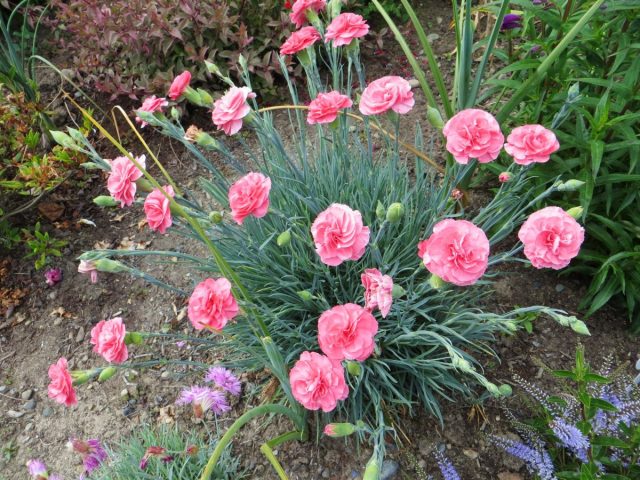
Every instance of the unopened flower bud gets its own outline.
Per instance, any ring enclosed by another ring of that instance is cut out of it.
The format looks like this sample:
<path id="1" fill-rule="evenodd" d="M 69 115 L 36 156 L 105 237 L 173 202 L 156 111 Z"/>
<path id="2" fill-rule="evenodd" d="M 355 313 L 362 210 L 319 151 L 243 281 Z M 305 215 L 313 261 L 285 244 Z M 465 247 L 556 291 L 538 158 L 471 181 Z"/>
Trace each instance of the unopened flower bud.
<path id="1" fill-rule="evenodd" d="M 203 130 L 194 125 L 190 125 L 187 129 L 184 136 L 184 139 L 192 143 L 195 143 L 200 135 L 203 133 Z"/>
<path id="2" fill-rule="evenodd" d="M 499 178 L 498 176 L 500 182 L 503 183 L 509 182 L 512 178 L 512 174 L 509 172 L 503 172 L 499 174 Z"/>
<path id="3" fill-rule="evenodd" d="M 557 190 L 562 192 L 566 192 L 575 191 L 581 188 L 585 183 L 585 182 L 576 179 L 572 179 L 565 182 L 561 183 L 557 186 Z"/>
<path id="4" fill-rule="evenodd" d="M 395 223 L 399 222 L 402 218 L 404 214 L 404 206 L 400 203 L 395 202 L 391 204 L 387 210 L 386 215 L 386 220 L 391 223 Z"/>
<path id="5" fill-rule="evenodd" d="M 129 270 L 127 266 L 118 261 L 113 260 L 105 258 L 103 258 L 95 261 L 95 266 L 98 271 L 113 273 L 125 272 Z"/>
<path id="6" fill-rule="evenodd" d="M 171 117 L 174 121 L 178 121 L 180 117 L 180 113 L 178 109 L 176 107 L 172 107 L 170 111 L 170 115 Z"/>
<path id="7" fill-rule="evenodd" d="M 289 230 L 287 230 L 283 232 L 277 237 L 277 245 L 280 247 L 285 247 L 289 245 L 291 241 L 291 234 Z"/>
<path id="8" fill-rule="evenodd" d="M 75 371 L 69 372 L 73 380 L 72 382 L 73 386 L 76 386 L 84 384 L 90 381 L 93 375 L 93 370 L 83 370 L 81 371 Z"/>
<path id="9" fill-rule="evenodd" d="M 429 279 L 429 283 L 433 289 L 439 289 L 443 287 L 446 283 L 443 279 L 438 276 L 434 274 L 432 274 Z"/>
<path id="10" fill-rule="evenodd" d="M 213 105 L 213 97 L 206 91 L 198 87 L 197 92 L 200 98 L 201 104 L 202 105 L 210 106 Z"/>
<path id="11" fill-rule="evenodd" d="M 101 195 L 94 198 L 93 201 L 95 204 L 101 207 L 113 207 L 118 205 L 118 203 L 113 197 L 104 195 Z"/>
<path id="12" fill-rule="evenodd" d="M 199 447 L 196 445 L 188 445 L 185 450 L 185 453 L 188 455 L 196 455 L 199 451 Z"/>
<path id="13" fill-rule="evenodd" d="M 488 381 L 487 380 L 484 384 L 484 385 L 488 392 L 495 397 L 500 397 L 501 395 L 500 389 L 494 384 Z"/>
<path id="14" fill-rule="evenodd" d="M 380 465 L 378 459 L 378 454 L 374 449 L 374 452 L 367 464 L 363 476 L 363 480 L 378 480 L 380 473 Z"/>
<path id="15" fill-rule="evenodd" d="M 220 145 L 218 141 L 213 138 L 212 136 L 205 132 L 201 132 L 196 139 L 196 143 L 200 146 L 204 148 L 211 149 L 219 149 Z"/>
<path id="16" fill-rule="evenodd" d="M 394 283 L 392 290 L 392 298 L 395 299 L 401 298 L 406 294 L 406 290 L 399 285 L 395 284 Z"/>
<path id="17" fill-rule="evenodd" d="M 376 215 L 379 220 L 384 220 L 386 216 L 386 210 L 383 204 L 379 201 L 377 202 L 376 211 Z"/>
<path id="18" fill-rule="evenodd" d="M 354 361 L 347 361 L 346 367 L 349 374 L 354 377 L 358 377 L 361 375 L 362 371 L 361 367 L 360 362 Z"/>
<path id="19" fill-rule="evenodd" d="M 331 423 L 324 426 L 324 434 L 331 437 L 336 438 L 348 436 L 352 434 L 356 431 L 356 426 L 350 423 Z"/>
<path id="20" fill-rule="evenodd" d="M 454 200 L 458 200 L 462 199 L 463 195 L 464 195 L 462 191 L 460 189 L 456 188 L 454 188 L 451 192 L 451 196 Z"/>
<path id="21" fill-rule="evenodd" d="M 469 373 L 474 371 L 473 367 L 470 362 L 465 359 L 459 355 L 456 354 L 452 356 L 452 363 L 455 368 L 465 373 Z"/>
<path id="22" fill-rule="evenodd" d="M 301 291 L 298 291 L 297 294 L 303 301 L 308 302 L 306 301 L 310 301 L 314 298 L 313 296 L 309 291 L 305 290 Z"/>
<path id="23" fill-rule="evenodd" d="M 513 321 L 507 321 L 505 324 L 508 330 L 512 331 L 510 332 L 515 332 L 519 329 L 517 324 Z"/>
<path id="24" fill-rule="evenodd" d="M 430 124 L 436 128 L 440 130 L 444 127 L 444 122 L 438 109 L 427 105 L 427 118 Z"/>
<path id="25" fill-rule="evenodd" d="M 568 214 L 576 220 L 582 217 L 584 211 L 583 207 L 579 206 L 577 206 L 569 209 L 565 212 Z"/>
<path id="26" fill-rule="evenodd" d="M 63 277 L 63 271 L 59 268 L 49 268 L 44 272 L 45 282 L 50 286 L 54 286 L 61 281 Z"/>
<path id="27" fill-rule="evenodd" d="M 212 223 L 217 224 L 221 223 L 223 219 L 223 212 L 218 211 L 214 211 L 209 214 L 209 219 Z"/>
<path id="28" fill-rule="evenodd" d="M 108 380 L 112 377 L 114 376 L 117 371 L 116 367 L 111 366 L 109 367 L 104 368 L 98 377 L 98 381 L 103 382 Z"/>
<path id="29" fill-rule="evenodd" d="M 576 319 L 575 321 L 570 324 L 571 329 L 577 333 L 584 335 L 590 336 L 590 332 L 588 328 L 584 322 Z"/>
<path id="30" fill-rule="evenodd" d="M 513 395 L 512 394 L 512 387 L 507 384 L 503 384 L 498 387 L 501 396 L 506 397 Z"/>
<path id="31" fill-rule="evenodd" d="M 332 19 L 336 17 L 340 14 L 342 5 L 342 0 L 330 0 L 328 10 L 330 12 L 330 16 Z"/>

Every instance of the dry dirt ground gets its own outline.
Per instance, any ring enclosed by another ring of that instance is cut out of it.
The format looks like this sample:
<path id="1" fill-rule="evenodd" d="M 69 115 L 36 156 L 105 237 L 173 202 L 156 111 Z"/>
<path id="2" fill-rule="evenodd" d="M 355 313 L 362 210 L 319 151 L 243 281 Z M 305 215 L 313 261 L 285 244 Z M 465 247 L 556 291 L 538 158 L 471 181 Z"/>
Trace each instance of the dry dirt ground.
<path id="1" fill-rule="evenodd" d="M 122 372 L 105 384 L 92 383 L 79 388 L 79 406 L 67 409 L 47 399 L 47 367 L 62 355 L 68 358 L 72 368 L 88 368 L 102 362 L 90 349 L 89 332 L 98 321 L 120 313 L 130 330 L 189 332 L 179 311 L 184 307 L 184 298 L 122 275 L 102 274 L 98 283 L 92 286 L 86 277 L 78 274 L 76 257 L 99 242 L 117 247 L 135 244 L 151 249 L 202 253 L 198 247 L 180 237 L 155 235 L 138 225 L 142 213 L 134 209 L 101 210 L 92 203 L 92 198 L 105 192 L 103 178 L 95 178 L 79 191 L 60 191 L 48 199 L 64 206 L 65 230 L 43 219 L 44 227 L 70 242 L 56 265 L 64 270 L 64 280 L 54 288 L 47 287 L 41 273 L 15 255 L 6 257 L 6 274 L 0 281 L 29 291 L 23 302 L 0 322 L 0 447 L 16 446 L 4 460 L 0 455 L 0 480 L 26 479 L 25 461 L 34 457 L 42 458 L 66 478 L 76 478 L 82 470 L 71 453 L 65 450 L 65 442 L 72 436 L 115 442 L 141 425 L 172 421 L 185 429 L 205 429 L 193 423 L 186 410 L 172 406 L 179 389 L 189 382 L 185 368 L 152 368 L 139 375 Z M 409 459 L 412 454 L 428 473 L 435 473 L 431 450 L 443 445 L 464 479 L 525 479 L 524 465 L 497 451 L 483 440 L 483 432 L 504 433 L 509 429 L 496 405 L 489 403 L 484 408 L 485 418 L 471 416 L 472 406 L 459 402 L 444 405 L 445 427 L 417 412 L 417 416 L 404 418 L 401 425 L 403 443 L 398 447 L 389 445 L 389 457 L 399 468 L 394 479 L 420 479 Z M 546 377 L 539 378 L 541 362 L 552 368 L 570 367 L 577 341 L 584 341 L 589 358 L 595 363 L 609 352 L 621 361 L 635 361 L 639 342 L 627 335 L 623 314 L 605 308 L 587 321 L 593 336 L 582 338 L 546 319 L 536 322 L 534 333 L 500 339 L 495 348 L 503 362 L 491 364 L 487 376 L 496 383 L 509 382 L 514 372 L 545 385 Z M 286 444 L 277 453 L 292 480 L 331 479 L 358 479 L 370 452 L 336 439 L 323 438 L 319 443 Z M 505 310 L 514 306 L 539 304 L 565 309 L 574 315 L 586 280 L 519 267 L 510 276 L 496 284 L 490 307 Z M 260 444 L 288 427 L 278 422 L 267 425 L 255 422 L 247 427 L 233 446 L 254 479 L 277 478 L 257 449 Z M 436 47 L 445 68 L 453 45 L 449 28 L 449 3 L 434 1 L 420 7 Z M 393 39 L 387 39 L 381 52 L 368 51 L 367 60 L 370 78 L 391 72 L 411 76 Z M 159 151 L 169 171 L 177 172 L 177 179 L 188 184 L 194 181 L 197 171 L 192 160 L 162 139 L 152 136 L 153 150 Z M 177 269 L 171 264 L 154 264 L 140 260 L 139 266 L 189 291 L 197 277 Z M 174 342 L 159 342 L 133 349 L 134 358 L 143 361 L 158 352 L 189 359 L 194 352 L 179 350 Z M 244 409 L 259 400 L 254 396 L 247 396 L 219 426 L 222 431 Z M 408 125 L 419 119 L 424 126 L 424 101 L 420 96 L 413 114 L 406 121 Z M 249 378 L 244 391 L 260 391 Z M 91 220 L 96 226 L 76 223 L 79 218 Z M 522 411 L 522 403 L 515 399 L 513 404 Z"/>

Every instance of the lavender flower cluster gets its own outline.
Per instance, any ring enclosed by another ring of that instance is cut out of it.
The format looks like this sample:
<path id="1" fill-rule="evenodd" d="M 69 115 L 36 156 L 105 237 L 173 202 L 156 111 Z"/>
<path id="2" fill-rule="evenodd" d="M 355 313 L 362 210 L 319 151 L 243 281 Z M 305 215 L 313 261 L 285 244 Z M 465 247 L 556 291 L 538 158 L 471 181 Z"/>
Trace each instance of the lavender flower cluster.
<path id="1" fill-rule="evenodd" d="M 237 377 L 230 371 L 222 367 L 211 367 L 205 377 L 205 382 L 212 383 L 213 387 L 205 386 L 193 386 L 183 389 L 175 403 L 178 405 L 185 405 L 192 404 L 195 418 L 203 418 L 207 411 L 211 410 L 217 415 L 221 415 L 231 409 L 226 394 L 227 393 L 237 397 L 241 391 L 241 384 Z"/>

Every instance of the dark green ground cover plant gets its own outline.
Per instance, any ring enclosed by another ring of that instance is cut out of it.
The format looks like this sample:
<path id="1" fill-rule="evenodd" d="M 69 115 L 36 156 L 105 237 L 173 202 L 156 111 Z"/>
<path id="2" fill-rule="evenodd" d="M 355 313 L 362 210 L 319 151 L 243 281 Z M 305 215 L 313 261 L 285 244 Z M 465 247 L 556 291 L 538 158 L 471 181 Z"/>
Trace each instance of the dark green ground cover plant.
<path id="1" fill-rule="evenodd" d="M 555 2 L 521 0 L 496 2 L 477 8 L 491 14 L 489 21 L 495 24 L 489 36 L 474 40 L 471 1 L 454 2 L 457 47 L 456 68 L 452 91 L 448 92 L 425 32 L 407 0 L 401 0 L 415 27 L 429 65 L 427 73 L 421 69 L 413 53 L 390 17 L 386 18 L 414 69 L 431 107 L 432 117 L 448 119 L 457 103 L 458 108 L 488 105 L 498 120 L 508 126 L 530 123 L 547 125 L 557 133 L 562 150 L 548 164 L 531 169 L 531 176 L 536 179 L 533 195 L 558 176 L 583 180 L 586 185 L 579 195 L 567 194 L 564 205 L 575 205 L 578 200 L 583 208 L 582 218 L 587 230 L 586 248 L 568 273 L 579 272 L 591 280 L 589 289 L 580 306 L 589 316 L 611 300 L 626 308 L 633 332 L 640 332 L 640 187 L 640 140 L 638 136 L 640 121 L 640 56 L 640 5 L 632 0 L 615 2 L 570 0 Z M 489 182 L 504 167 L 495 164 L 482 167 L 475 184 Z M 427 84 L 425 73 L 432 75 L 436 92 Z M 494 63 L 499 69 L 489 75 L 487 67 Z M 503 25 L 507 13 L 517 20 Z M 376 0 L 372 0 L 384 16 L 384 7 Z M 461 185 L 465 189 L 471 182 L 470 176 Z M 475 65 L 473 57 L 481 58 Z"/>
<path id="2" fill-rule="evenodd" d="M 491 441 L 525 462 L 529 470 L 543 480 L 589 480 L 596 479 L 619 480 L 632 480 L 640 478 L 640 388 L 628 371 L 628 362 L 616 367 L 611 356 L 605 358 L 598 369 L 592 369 L 585 358 L 583 346 L 576 349 L 575 366 L 570 370 L 557 370 L 549 372 L 557 378 L 558 388 L 552 394 L 517 376 L 514 381 L 528 394 L 528 398 L 534 409 L 533 417 L 525 421 L 516 418 L 509 410 L 504 410 L 523 442 L 497 436 L 490 436 Z"/>

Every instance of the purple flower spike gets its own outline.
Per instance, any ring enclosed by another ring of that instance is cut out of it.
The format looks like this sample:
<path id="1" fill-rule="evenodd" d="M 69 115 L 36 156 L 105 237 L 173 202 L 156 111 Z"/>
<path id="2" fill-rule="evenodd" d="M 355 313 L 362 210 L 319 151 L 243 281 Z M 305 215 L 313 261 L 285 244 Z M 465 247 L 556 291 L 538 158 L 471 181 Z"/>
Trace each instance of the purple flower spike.
<path id="1" fill-rule="evenodd" d="M 452 463 L 443 453 L 438 450 L 437 449 L 434 453 L 439 468 L 444 479 L 445 480 L 460 480 L 460 477 Z"/>
<path id="2" fill-rule="evenodd" d="M 590 446 L 588 438 L 576 427 L 559 418 L 554 420 L 550 423 L 550 427 L 563 446 L 569 450 L 579 459 L 584 463 L 588 463 L 588 458 L 587 453 Z"/>
<path id="3" fill-rule="evenodd" d="M 522 27 L 521 20 L 522 22 L 522 16 L 515 14 L 505 14 L 500 30 L 503 31 L 514 29 Z"/>
<path id="4" fill-rule="evenodd" d="M 229 370 L 223 367 L 211 367 L 205 377 L 205 381 L 214 383 L 221 388 L 235 396 L 239 395 L 241 390 L 241 384 L 237 377 Z"/>
<path id="5" fill-rule="evenodd" d="M 46 283 L 50 286 L 54 286 L 61 281 L 63 277 L 63 271 L 59 268 L 50 268 L 45 271 L 44 275 Z"/>
<path id="6" fill-rule="evenodd" d="M 197 418 L 202 416 L 207 410 L 211 410 L 216 414 L 221 414 L 231 409 L 223 393 L 208 387 L 202 387 L 194 386 L 183 390 L 176 401 L 176 404 L 183 405 L 192 404 Z"/>
<path id="7" fill-rule="evenodd" d="M 490 440 L 497 446 L 501 448 L 510 454 L 524 461 L 530 473 L 538 475 L 541 480 L 557 480 L 553 463 L 549 454 L 544 448 L 540 447 L 535 448 L 521 442 L 517 442 L 510 439 L 494 436 L 489 436 Z"/>

